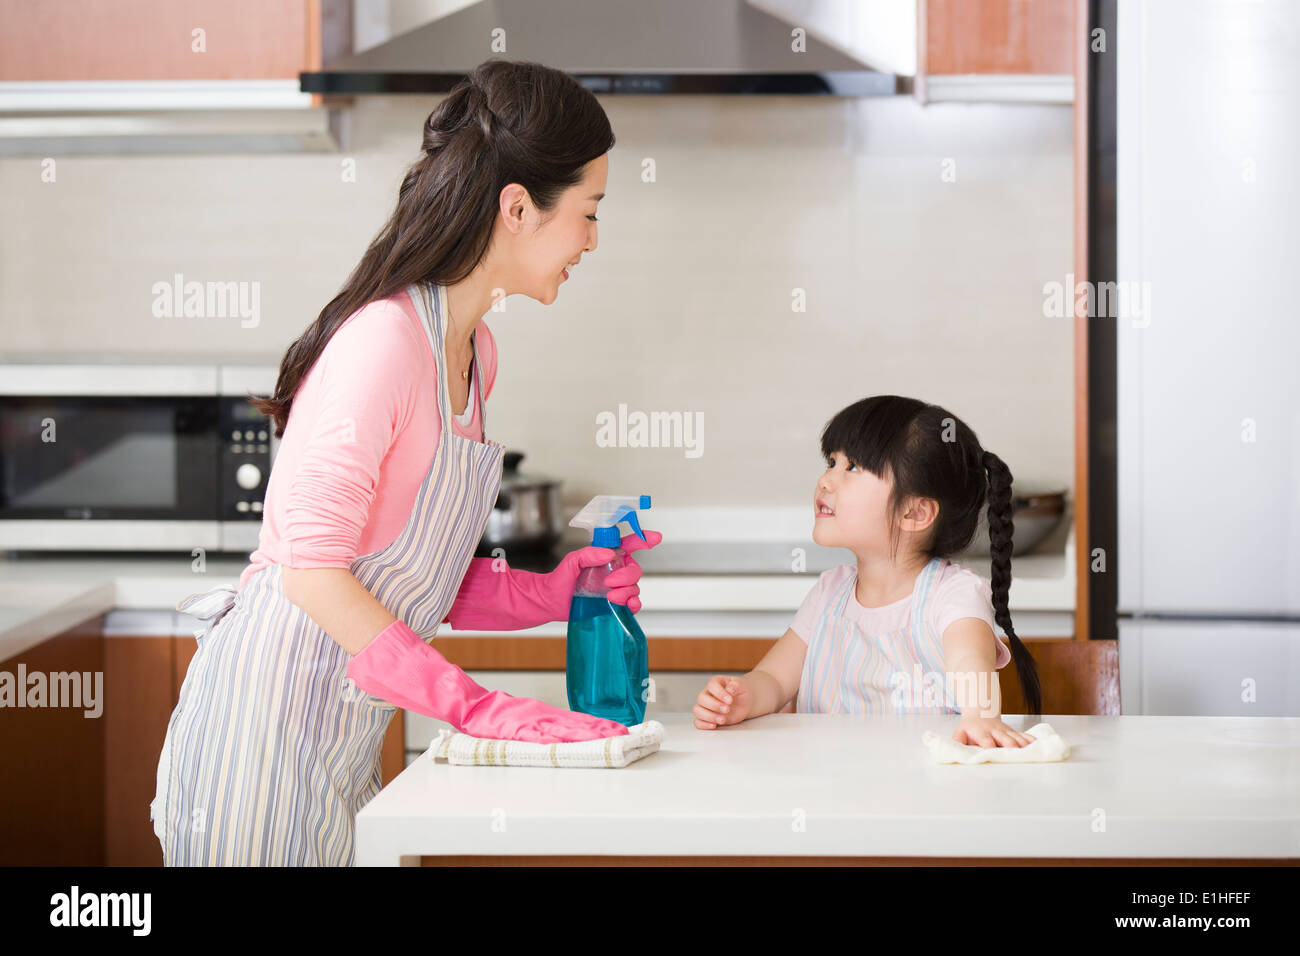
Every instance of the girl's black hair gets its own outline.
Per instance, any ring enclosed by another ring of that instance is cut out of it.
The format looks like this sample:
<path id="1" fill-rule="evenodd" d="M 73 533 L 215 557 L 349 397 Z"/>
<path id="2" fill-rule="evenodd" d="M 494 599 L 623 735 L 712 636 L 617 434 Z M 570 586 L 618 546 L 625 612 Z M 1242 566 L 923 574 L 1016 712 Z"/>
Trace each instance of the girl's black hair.
<path id="1" fill-rule="evenodd" d="M 888 507 L 891 532 L 891 557 L 896 554 L 900 531 L 898 521 L 904 502 L 913 497 L 932 498 L 940 508 L 923 552 L 928 558 L 947 557 L 970 546 L 981 511 L 987 502 L 987 521 L 991 545 L 991 590 L 996 622 L 1006 634 L 1030 715 L 1041 716 L 1041 686 L 1033 657 L 1014 632 L 1008 606 L 1013 536 L 1011 474 L 1007 465 L 993 453 L 983 450 L 973 430 L 943 407 L 896 395 L 878 395 L 863 399 L 839 411 L 826 426 L 820 440 L 824 459 L 839 452 L 859 467 L 893 484 Z"/>

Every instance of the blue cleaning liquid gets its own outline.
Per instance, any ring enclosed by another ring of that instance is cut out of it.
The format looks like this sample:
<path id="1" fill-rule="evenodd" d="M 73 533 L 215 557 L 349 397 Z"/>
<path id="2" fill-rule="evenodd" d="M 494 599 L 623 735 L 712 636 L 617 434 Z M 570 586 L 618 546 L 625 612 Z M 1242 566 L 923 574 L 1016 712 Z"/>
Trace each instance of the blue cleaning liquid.
<path id="1" fill-rule="evenodd" d="M 566 679 L 570 709 L 631 726 L 643 722 L 646 706 L 643 696 L 648 686 L 648 649 L 645 635 L 626 606 L 611 603 L 603 593 L 595 594 L 581 590 L 572 598 L 566 642 Z"/>

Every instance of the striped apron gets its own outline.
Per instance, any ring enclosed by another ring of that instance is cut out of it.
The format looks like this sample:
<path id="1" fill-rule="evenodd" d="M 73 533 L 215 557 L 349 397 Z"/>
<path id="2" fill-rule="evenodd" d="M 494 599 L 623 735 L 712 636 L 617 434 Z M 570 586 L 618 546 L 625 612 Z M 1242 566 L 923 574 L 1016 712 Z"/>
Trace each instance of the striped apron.
<path id="1" fill-rule="evenodd" d="M 396 707 L 362 690 L 345 677 L 350 655 L 284 594 L 280 564 L 259 568 L 243 588 L 222 587 L 188 596 L 175 606 L 207 621 L 171 717 L 159 761 L 156 795 L 149 808 L 167 865 L 352 865 L 354 858 L 354 816 L 381 788 L 381 745 Z M 355 558 L 349 569 L 385 608 L 428 642 L 433 638 L 456 595 L 495 502 L 501 479 L 504 446 L 487 440 L 480 360 L 474 349 L 475 399 L 485 436 L 482 443 L 455 434 L 444 360 L 444 322 L 437 289 L 420 283 L 407 288 L 430 341 L 438 375 L 440 440 L 403 532 L 385 549 Z"/>
<path id="2" fill-rule="evenodd" d="M 856 587 L 857 575 L 851 575 L 829 600 L 817 622 L 805 656 L 796 706 L 799 713 L 827 713 L 960 714 L 952 688 L 946 678 L 941 636 L 929 622 L 926 610 L 946 559 L 932 558 L 916 578 L 905 625 L 883 634 L 867 634 L 845 613 L 848 600 Z"/>

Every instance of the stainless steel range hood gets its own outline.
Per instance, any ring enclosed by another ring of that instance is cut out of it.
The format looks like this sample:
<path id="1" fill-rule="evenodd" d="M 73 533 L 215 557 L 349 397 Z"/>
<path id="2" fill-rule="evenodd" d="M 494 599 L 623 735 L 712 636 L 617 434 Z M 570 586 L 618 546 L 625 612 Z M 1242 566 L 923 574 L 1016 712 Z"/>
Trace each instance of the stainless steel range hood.
<path id="1" fill-rule="evenodd" d="M 534 61 L 566 71 L 595 93 L 656 94 L 800 94 L 850 96 L 892 95 L 911 91 L 911 78 L 873 69 L 806 32 L 797 38 L 793 31 L 801 27 L 739 0 L 482 0 L 354 55 L 328 63 L 322 71 L 300 74 L 302 92 L 328 94 L 446 93 L 477 63 L 490 58 Z M 798 38 L 804 49 L 793 49 Z"/>

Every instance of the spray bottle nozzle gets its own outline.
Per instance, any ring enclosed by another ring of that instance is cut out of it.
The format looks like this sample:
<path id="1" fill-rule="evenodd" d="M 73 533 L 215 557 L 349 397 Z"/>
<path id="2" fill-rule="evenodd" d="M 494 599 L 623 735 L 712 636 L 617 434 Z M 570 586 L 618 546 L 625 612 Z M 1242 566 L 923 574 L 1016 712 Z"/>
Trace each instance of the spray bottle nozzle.
<path id="1" fill-rule="evenodd" d="M 617 546 L 620 540 L 617 527 L 621 523 L 627 523 L 632 531 L 643 540 L 647 540 L 639 524 L 638 510 L 651 508 L 651 499 L 650 495 L 628 496 L 617 496 L 597 495 L 569 522 L 570 526 L 586 528 L 592 532 L 592 543 L 599 546 Z"/>

